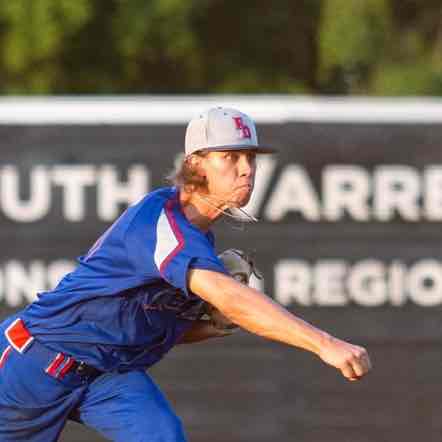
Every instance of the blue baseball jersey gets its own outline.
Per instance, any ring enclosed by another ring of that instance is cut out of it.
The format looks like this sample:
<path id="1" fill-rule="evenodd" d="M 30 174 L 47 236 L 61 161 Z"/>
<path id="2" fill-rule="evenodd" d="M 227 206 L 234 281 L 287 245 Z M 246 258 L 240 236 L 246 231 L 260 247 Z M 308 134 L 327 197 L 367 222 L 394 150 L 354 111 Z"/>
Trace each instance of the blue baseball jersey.
<path id="1" fill-rule="evenodd" d="M 128 208 L 98 240 L 85 256 L 80 256 L 76 269 L 65 276 L 54 290 L 38 294 L 38 299 L 19 314 L 33 336 L 53 350 L 65 353 L 105 371 L 115 370 L 122 371 L 148 367 L 159 360 L 202 313 L 204 301 L 187 289 L 187 277 L 190 267 L 228 273 L 215 253 L 213 233 L 205 233 L 188 221 L 181 209 L 178 190 L 174 187 L 165 187 L 150 193 L 139 202 Z"/>

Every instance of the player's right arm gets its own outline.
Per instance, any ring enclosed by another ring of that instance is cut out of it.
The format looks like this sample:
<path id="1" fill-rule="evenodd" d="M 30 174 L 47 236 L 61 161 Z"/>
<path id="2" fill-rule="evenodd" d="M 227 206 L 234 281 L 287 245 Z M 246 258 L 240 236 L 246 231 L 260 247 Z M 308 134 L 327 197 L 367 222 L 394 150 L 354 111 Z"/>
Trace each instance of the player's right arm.
<path id="1" fill-rule="evenodd" d="M 358 379 L 367 373 L 371 368 L 371 364 L 367 351 L 362 347 L 348 343 L 336 338 L 301 319 L 291 313 L 262 293 L 238 282 L 232 278 L 224 274 L 212 271 L 199 269 L 190 269 L 188 276 L 188 282 L 190 290 L 214 306 L 235 324 L 248 331 L 263 337 L 307 350 L 317 355 L 326 363 L 341 371 L 342 375 L 350 380 Z"/>

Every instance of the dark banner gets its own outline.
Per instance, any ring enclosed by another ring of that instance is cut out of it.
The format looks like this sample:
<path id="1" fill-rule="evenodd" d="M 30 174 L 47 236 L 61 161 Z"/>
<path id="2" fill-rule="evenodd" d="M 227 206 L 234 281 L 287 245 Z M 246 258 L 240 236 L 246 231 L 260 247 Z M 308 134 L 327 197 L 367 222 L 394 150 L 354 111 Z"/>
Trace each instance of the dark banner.
<path id="1" fill-rule="evenodd" d="M 161 385 L 165 388 L 185 422 L 190 440 L 250 440 L 345 441 L 439 440 L 440 426 L 432 417 L 439 407 L 441 358 L 442 254 L 440 243 L 440 222 L 442 218 L 442 125 L 421 124 L 289 123 L 258 125 L 261 143 L 279 148 L 280 154 L 260 159 L 255 194 L 246 210 L 261 220 L 257 223 L 221 220 L 215 228 L 218 250 L 236 246 L 252 253 L 265 279 L 254 283 L 293 312 L 339 336 L 368 345 L 377 368 L 371 378 L 358 385 L 347 385 L 312 356 L 241 333 L 222 342 L 177 349 L 153 371 Z M 2 246 L 0 261 L 0 318 L 33 301 L 37 292 L 53 287 L 125 207 L 153 188 L 163 185 L 184 145 L 184 125 L 114 125 L 0 126 L 0 238 Z M 92 440 L 93 435 L 73 423 L 61 438 L 67 441 Z"/>

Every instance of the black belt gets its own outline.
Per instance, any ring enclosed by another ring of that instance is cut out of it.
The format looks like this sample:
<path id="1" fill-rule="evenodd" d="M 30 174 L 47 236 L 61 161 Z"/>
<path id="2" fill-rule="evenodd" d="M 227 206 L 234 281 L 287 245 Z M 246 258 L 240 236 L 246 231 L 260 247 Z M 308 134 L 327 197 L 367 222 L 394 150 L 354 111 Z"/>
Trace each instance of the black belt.
<path id="1" fill-rule="evenodd" d="M 104 372 L 92 366 L 82 362 L 75 361 L 70 370 L 69 371 L 76 374 L 84 380 L 88 382 L 92 382 L 98 377 L 104 373 Z"/>

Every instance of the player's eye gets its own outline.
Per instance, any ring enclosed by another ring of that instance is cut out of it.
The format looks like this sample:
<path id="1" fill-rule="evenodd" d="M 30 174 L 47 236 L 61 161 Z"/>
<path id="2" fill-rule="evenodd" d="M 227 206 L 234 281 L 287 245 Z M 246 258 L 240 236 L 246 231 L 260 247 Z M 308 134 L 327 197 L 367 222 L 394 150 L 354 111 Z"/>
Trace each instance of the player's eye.
<path id="1" fill-rule="evenodd" d="M 238 158 L 238 154 L 235 152 L 226 152 L 225 157 L 228 160 L 233 162 L 237 160 Z"/>

